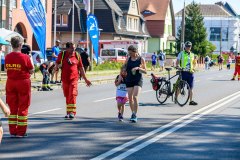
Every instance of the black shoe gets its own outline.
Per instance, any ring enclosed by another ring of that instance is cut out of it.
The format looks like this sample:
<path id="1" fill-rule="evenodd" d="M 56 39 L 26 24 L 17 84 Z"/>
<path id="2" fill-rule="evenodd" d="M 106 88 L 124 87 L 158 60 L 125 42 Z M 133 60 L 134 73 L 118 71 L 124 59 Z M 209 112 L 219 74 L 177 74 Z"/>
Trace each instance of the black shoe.
<path id="1" fill-rule="evenodd" d="M 49 89 L 45 87 L 41 89 L 43 90 L 41 91 L 49 91 Z"/>
<path id="2" fill-rule="evenodd" d="M 51 84 L 57 84 L 53 81 L 50 81 Z"/>
<path id="3" fill-rule="evenodd" d="M 192 101 L 188 104 L 191 105 L 198 105 L 198 103 L 193 101 Z"/>
<path id="4" fill-rule="evenodd" d="M 55 81 L 55 83 L 62 83 L 59 81 Z"/>
<path id="5" fill-rule="evenodd" d="M 54 90 L 52 88 L 48 86 L 47 89 L 49 89 L 50 91 Z"/>
<path id="6" fill-rule="evenodd" d="M 70 119 L 69 114 L 68 114 L 63 118 L 67 119 Z"/>
<path id="7" fill-rule="evenodd" d="M 233 81 L 236 79 L 234 78 L 230 79 Z"/>

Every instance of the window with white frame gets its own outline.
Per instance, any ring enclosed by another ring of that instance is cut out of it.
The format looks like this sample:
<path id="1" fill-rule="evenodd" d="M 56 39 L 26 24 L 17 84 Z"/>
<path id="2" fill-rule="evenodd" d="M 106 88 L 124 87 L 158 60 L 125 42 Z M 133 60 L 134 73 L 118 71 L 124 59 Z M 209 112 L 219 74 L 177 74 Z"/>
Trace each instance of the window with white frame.
<path id="1" fill-rule="evenodd" d="M 128 24 L 127 29 L 130 31 L 138 31 L 139 27 L 139 25 L 138 22 L 139 24 L 138 18 L 136 18 L 128 17 Z"/>
<path id="2" fill-rule="evenodd" d="M 10 3 L 10 8 L 17 8 L 17 0 L 11 0 Z"/>
<path id="3" fill-rule="evenodd" d="M 57 17 L 57 21 L 56 25 L 59 26 L 67 26 L 68 24 L 68 15 L 58 14 Z"/>
<path id="4" fill-rule="evenodd" d="M 62 26 L 67 26 L 68 22 L 68 15 L 62 15 Z"/>
<path id="5" fill-rule="evenodd" d="M 136 7 L 135 3 L 136 4 L 135 0 L 133 0 L 132 3 L 132 8 L 135 8 Z"/>

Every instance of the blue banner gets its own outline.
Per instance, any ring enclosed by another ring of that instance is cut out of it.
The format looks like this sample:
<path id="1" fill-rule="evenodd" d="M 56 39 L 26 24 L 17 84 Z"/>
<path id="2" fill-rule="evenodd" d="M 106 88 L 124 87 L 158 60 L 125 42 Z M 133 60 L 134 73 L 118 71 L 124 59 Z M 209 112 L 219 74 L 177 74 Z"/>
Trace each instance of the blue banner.
<path id="1" fill-rule="evenodd" d="M 97 61 L 98 64 L 98 57 L 99 53 L 98 55 L 99 49 L 99 31 L 97 19 L 93 14 L 89 14 L 87 20 L 87 27 L 89 34 L 90 39 L 92 43 L 94 51 Z"/>
<path id="2" fill-rule="evenodd" d="M 29 22 L 32 28 L 33 32 L 34 35 L 41 52 L 42 52 L 45 62 L 46 60 L 46 50 L 45 52 L 46 46 L 46 13 L 41 1 L 42 0 L 22 0 L 22 5 L 23 7 Z"/>

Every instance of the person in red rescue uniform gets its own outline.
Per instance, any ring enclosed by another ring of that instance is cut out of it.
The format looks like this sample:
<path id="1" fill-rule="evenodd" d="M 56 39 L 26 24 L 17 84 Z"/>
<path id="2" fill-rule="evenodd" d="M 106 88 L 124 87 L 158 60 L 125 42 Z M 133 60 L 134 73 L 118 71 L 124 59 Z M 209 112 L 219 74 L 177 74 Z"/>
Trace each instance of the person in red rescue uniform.
<path id="1" fill-rule="evenodd" d="M 240 79 L 240 53 L 238 53 L 238 54 L 235 58 L 235 71 L 232 79 L 230 80 L 235 80 L 236 75 L 238 74 L 238 82 Z"/>
<path id="2" fill-rule="evenodd" d="M 9 116 L 9 128 L 11 136 L 12 137 L 26 137 L 28 113 L 29 105 L 30 107 L 31 91 L 31 82 L 30 77 L 33 72 L 34 72 L 34 68 L 32 64 L 29 56 L 21 53 L 22 43 L 23 45 L 23 40 L 18 36 L 11 38 L 11 43 L 13 50 L 12 52 L 6 55 L 5 60 L 5 67 L 7 70 L 6 94 L 6 101 L 9 106 L 11 114 Z"/>
<path id="3" fill-rule="evenodd" d="M 64 95 L 66 98 L 66 108 L 67 114 L 64 119 L 72 119 L 75 117 L 76 113 L 76 100 L 78 93 L 78 81 L 81 75 L 88 87 L 92 84 L 91 83 L 86 77 L 82 62 L 79 53 L 75 52 L 75 45 L 71 42 L 67 42 L 66 45 L 66 51 L 62 51 L 59 55 L 57 60 L 55 69 L 61 68 L 62 70 L 62 86 Z"/>

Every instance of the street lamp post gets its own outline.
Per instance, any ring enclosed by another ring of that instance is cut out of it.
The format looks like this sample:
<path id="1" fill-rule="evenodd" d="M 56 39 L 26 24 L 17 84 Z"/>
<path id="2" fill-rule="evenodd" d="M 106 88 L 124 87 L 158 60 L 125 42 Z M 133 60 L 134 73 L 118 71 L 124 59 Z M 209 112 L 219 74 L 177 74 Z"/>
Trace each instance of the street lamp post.
<path id="1" fill-rule="evenodd" d="M 57 0 L 55 0 L 54 9 L 54 47 L 56 44 L 56 23 L 57 9 Z"/>
<path id="2" fill-rule="evenodd" d="M 64 6 L 65 6 L 65 2 L 64 1 L 61 5 L 57 6 L 57 0 L 55 0 L 54 7 L 54 47 L 56 44 L 56 28 L 57 14 L 57 8 Z"/>

